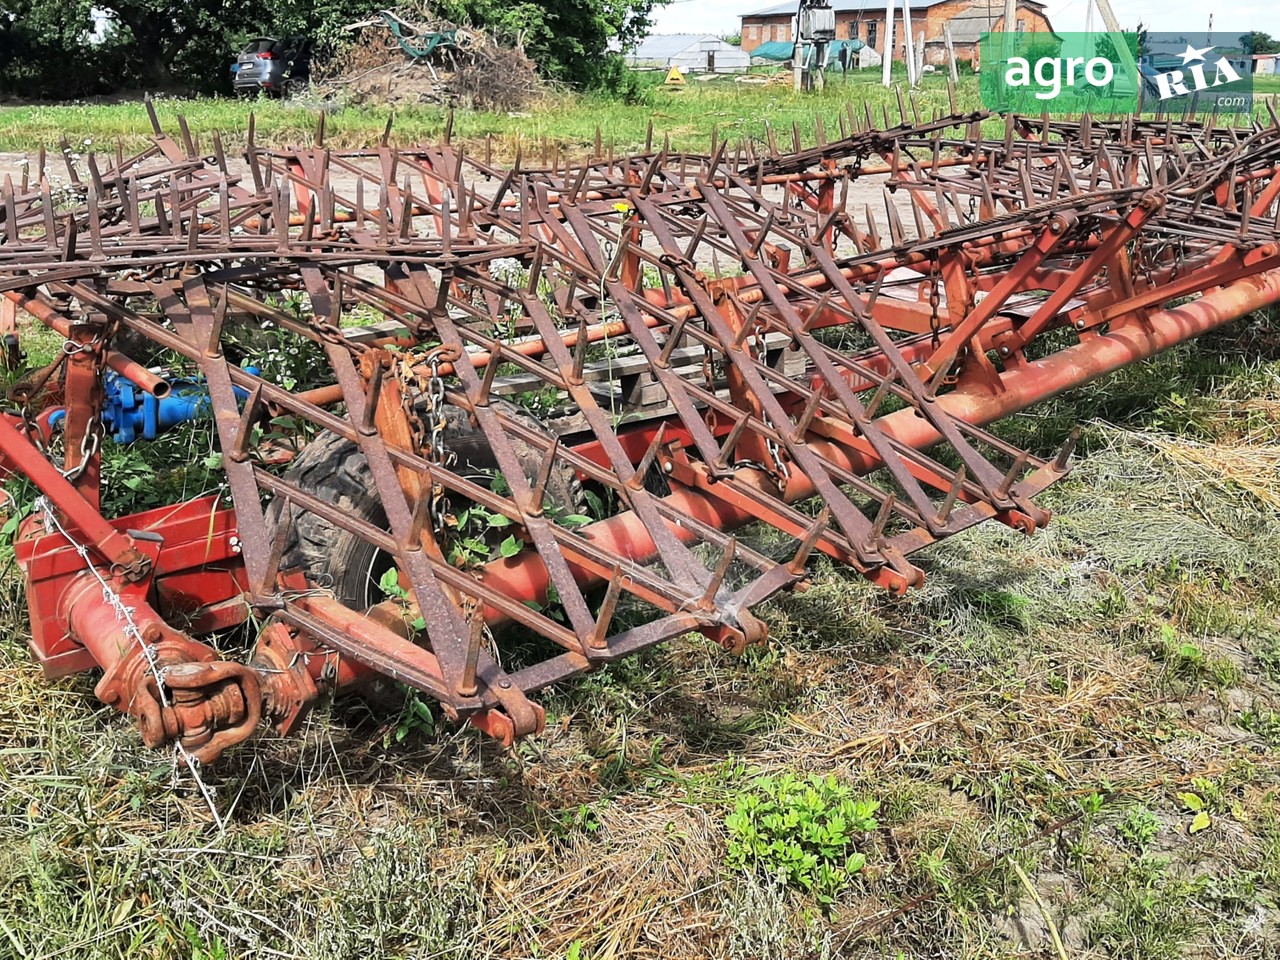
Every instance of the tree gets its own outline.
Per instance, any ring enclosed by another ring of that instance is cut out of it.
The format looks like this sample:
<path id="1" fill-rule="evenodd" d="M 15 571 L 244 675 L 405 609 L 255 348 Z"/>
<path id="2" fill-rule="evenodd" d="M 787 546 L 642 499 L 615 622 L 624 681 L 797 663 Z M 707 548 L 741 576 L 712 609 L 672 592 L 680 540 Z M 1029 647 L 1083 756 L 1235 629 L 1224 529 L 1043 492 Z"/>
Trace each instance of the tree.
<path id="1" fill-rule="evenodd" d="M 1135 61 L 1149 52 L 1148 31 L 1140 21 L 1135 30 L 1122 34 L 1131 55 Z M 1120 58 L 1112 35 L 1108 33 L 1098 35 L 1095 45 L 1095 55 L 1119 63 Z"/>
<path id="2" fill-rule="evenodd" d="M 607 83 L 621 59 L 609 56 L 611 42 L 623 50 L 643 38 L 652 24 L 650 17 L 653 10 L 668 0 L 546 0 L 542 3 L 510 2 L 503 0 L 442 0 L 433 7 L 441 15 L 457 22 L 468 22 L 520 40 L 529 55 L 546 77 L 585 86 Z"/>
<path id="3" fill-rule="evenodd" d="M 345 24 L 366 18 L 377 7 L 364 0 L 274 0 L 269 4 L 246 3 L 241 0 L 0 0 L 0 92 L 66 98 L 138 87 L 150 90 L 184 89 L 207 92 L 226 91 L 229 62 L 244 41 L 254 36 L 308 35 L 317 41 L 321 51 L 336 46 Z M 653 8 L 667 0 L 550 0 L 540 3 L 499 0 L 400 0 L 392 5 L 411 21 L 437 16 L 490 29 L 520 41 L 546 77 L 580 85 L 616 84 L 622 74 L 620 58 L 608 55 L 611 43 L 625 46 L 645 35 Z M 94 37 L 94 15 L 106 18 L 108 28 L 104 37 Z"/>
<path id="4" fill-rule="evenodd" d="M 369 10 L 368 0 L 284 0 L 264 5 L 232 0 L 99 0 L 93 4 L 113 21 L 137 65 L 139 83 L 152 89 L 180 85 L 198 89 L 223 89 L 229 61 L 244 41 L 256 35 L 283 36 L 302 33 L 321 41 L 332 41 L 344 24 L 362 18 Z"/>
<path id="5" fill-rule="evenodd" d="M 93 25 L 89 0 L 0 0 L 0 92 L 29 96 L 44 95 L 57 88 L 72 97 L 95 91 L 98 85 L 99 65 L 91 44 Z"/>
<path id="6" fill-rule="evenodd" d="M 1240 36 L 1240 44 L 1242 52 L 1247 55 L 1267 54 L 1280 52 L 1280 40 L 1273 39 L 1269 33 L 1254 30 Z"/>

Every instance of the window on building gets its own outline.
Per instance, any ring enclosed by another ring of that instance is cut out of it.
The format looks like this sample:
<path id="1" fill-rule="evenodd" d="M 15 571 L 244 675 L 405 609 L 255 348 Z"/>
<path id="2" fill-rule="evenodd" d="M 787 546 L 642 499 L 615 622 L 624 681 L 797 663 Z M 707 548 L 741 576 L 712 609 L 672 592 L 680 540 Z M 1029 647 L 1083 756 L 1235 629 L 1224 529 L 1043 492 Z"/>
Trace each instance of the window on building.
<path id="1" fill-rule="evenodd" d="M 872 20 L 867 23 L 867 35 L 866 42 L 869 47 L 876 49 L 878 37 L 878 24 Z"/>
<path id="2" fill-rule="evenodd" d="M 1018 19 L 1016 28 L 1018 33 L 1024 33 L 1026 30 L 1026 19 Z"/>

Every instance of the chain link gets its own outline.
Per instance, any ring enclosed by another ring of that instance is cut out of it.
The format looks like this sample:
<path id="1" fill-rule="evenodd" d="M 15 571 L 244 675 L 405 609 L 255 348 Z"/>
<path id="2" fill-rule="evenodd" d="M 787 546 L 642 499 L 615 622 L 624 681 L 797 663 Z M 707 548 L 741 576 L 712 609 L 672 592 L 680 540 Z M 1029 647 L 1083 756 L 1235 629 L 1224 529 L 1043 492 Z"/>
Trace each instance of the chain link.
<path id="1" fill-rule="evenodd" d="M 931 339 L 932 348 L 936 350 L 940 344 L 939 332 L 940 328 L 939 309 L 940 302 L 939 283 L 940 268 L 937 256 L 932 256 L 930 260 L 930 268 L 929 281 L 930 285 L 929 300 L 931 311 L 930 321 Z"/>
<path id="2" fill-rule="evenodd" d="M 64 353 L 59 354 L 54 362 L 41 370 L 38 376 L 27 382 L 17 384 L 8 391 L 8 397 L 18 403 L 19 428 L 36 449 L 42 454 L 47 454 L 47 447 L 31 406 L 33 398 L 42 392 L 45 386 L 65 361 L 68 355 Z"/>
<path id="3" fill-rule="evenodd" d="M 444 410 L 445 384 L 440 372 L 444 347 L 437 347 L 428 354 L 425 360 L 430 372 L 425 385 L 427 401 L 421 417 L 425 430 L 422 445 L 426 459 L 432 464 L 447 467 L 451 461 L 451 454 L 446 448 L 444 435 L 448 425 Z M 430 496 L 429 512 L 434 532 L 438 538 L 445 531 L 445 501 L 443 485 L 433 480 Z"/>
<path id="4" fill-rule="evenodd" d="M 70 340 L 64 341 L 62 353 L 68 358 L 87 352 L 93 354 L 96 380 L 98 387 L 97 401 L 79 448 L 80 459 L 76 466 L 62 472 L 64 478 L 73 481 L 82 476 L 90 464 L 100 452 L 105 431 L 101 415 L 101 392 L 105 379 L 107 360 L 107 345 L 114 337 L 119 327 L 119 321 L 113 319 L 101 324 L 92 339 L 79 344 Z"/>

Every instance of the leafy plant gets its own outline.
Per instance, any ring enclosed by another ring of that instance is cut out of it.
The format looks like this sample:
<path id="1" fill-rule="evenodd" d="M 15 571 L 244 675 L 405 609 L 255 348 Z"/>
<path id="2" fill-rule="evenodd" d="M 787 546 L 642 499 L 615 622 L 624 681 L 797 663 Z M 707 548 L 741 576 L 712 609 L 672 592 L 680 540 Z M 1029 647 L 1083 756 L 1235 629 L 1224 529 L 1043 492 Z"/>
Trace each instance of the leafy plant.
<path id="1" fill-rule="evenodd" d="M 1144 807 L 1138 807 L 1129 811 L 1124 820 L 1119 823 L 1116 828 L 1121 837 L 1134 848 L 1140 852 L 1144 851 L 1159 833 L 1160 827 L 1159 821 L 1151 811 Z"/>
<path id="2" fill-rule="evenodd" d="M 410 592 L 401 586 L 399 580 L 399 569 L 393 566 L 385 571 L 380 577 L 378 586 L 380 590 L 387 598 L 399 601 L 407 601 L 410 596 Z M 425 619 L 419 614 L 409 622 L 409 627 L 415 631 L 425 630 L 426 626 Z"/>
<path id="3" fill-rule="evenodd" d="M 393 730 L 384 737 L 384 747 L 389 746 L 393 737 L 395 743 L 401 743 L 411 735 L 418 734 L 429 737 L 435 732 L 435 718 L 429 705 L 416 690 L 406 688 L 406 696 L 403 709 Z"/>
<path id="4" fill-rule="evenodd" d="M 1178 794 L 1178 799 L 1185 809 L 1194 815 L 1188 826 L 1187 833 L 1192 834 L 1198 833 L 1212 826 L 1209 812 L 1206 808 L 1206 801 L 1199 794 L 1192 792 L 1183 792 Z"/>
<path id="5" fill-rule="evenodd" d="M 588 804 L 580 804 L 575 807 L 556 812 L 553 830 L 559 837 L 566 837 L 578 832 L 593 834 L 599 831 L 601 826 L 596 809 Z"/>
<path id="6" fill-rule="evenodd" d="M 787 773 L 779 777 L 759 777 L 736 799 L 734 809 L 725 822 L 730 834 L 726 863 L 733 869 L 762 868 L 771 873 L 783 875 L 788 883 L 812 894 L 822 903 L 829 903 L 865 865 L 865 855 L 853 849 L 859 835 L 875 829 L 879 800 L 855 799 L 847 786 L 839 784 L 834 777 L 813 775 L 803 780 Z"/>
<path id="7" fill-rule="evenodd" d="M 1163 624 L 1160 629 L 1159 637 L 1153 648 L 1153 655 L 1164 661 L 1172 677 L 1193 683 L 1207 680 L 1217 687 L 1231 686 L 1239 681 L 1239 672 L 1232 662 L 1225 658 L 1208 654 L 1196 643 L 1181 638 L 1176 630 L 1168 624 Z"/>
<path id="8" fill-rule="evenodd" d="M 1252 708 L 1241 712 L 1238 716 L 1238 722 L 1241 727 L 1262 738 L 1271 746 L 1280 745 L 1280 714 L 1275 711 L 1260 708 L 1255 704 Z"/>

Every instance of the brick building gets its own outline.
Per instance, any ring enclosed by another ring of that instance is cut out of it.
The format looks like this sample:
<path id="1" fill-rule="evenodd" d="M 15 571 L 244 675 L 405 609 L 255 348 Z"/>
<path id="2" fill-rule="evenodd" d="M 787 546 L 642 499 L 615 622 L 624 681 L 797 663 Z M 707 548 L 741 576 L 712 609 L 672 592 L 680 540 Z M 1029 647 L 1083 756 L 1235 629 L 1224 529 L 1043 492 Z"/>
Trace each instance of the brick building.
<path id="1" fill-rule="evenodd" d="M 912 28 L 916 38 L 922 30 L 925 36 L 925 63 L 940 65 L 947 61 L 942 24 L 949 24 L 957 59 L 977 62 L 980 33 L 1003 31 L 1003 0 L 911 0 Z M 860 39 L 884 56 L 886 5 L 885 0 L 831 0 L 836 16 L 836 39 Z M 799 3 L 792 1 L 742 15 L 741 46 L 748 53 L 763 43 L 771 41 L 793 41 L 794 16 Z M 1053 32 L 1045 12 L 1045 4 L 1034 0 L 1017 0 L 1017 32 Z M 905 39 L 902 20 L 902 1 L 895 0 L 894 59 L 903 60 Z"/>

